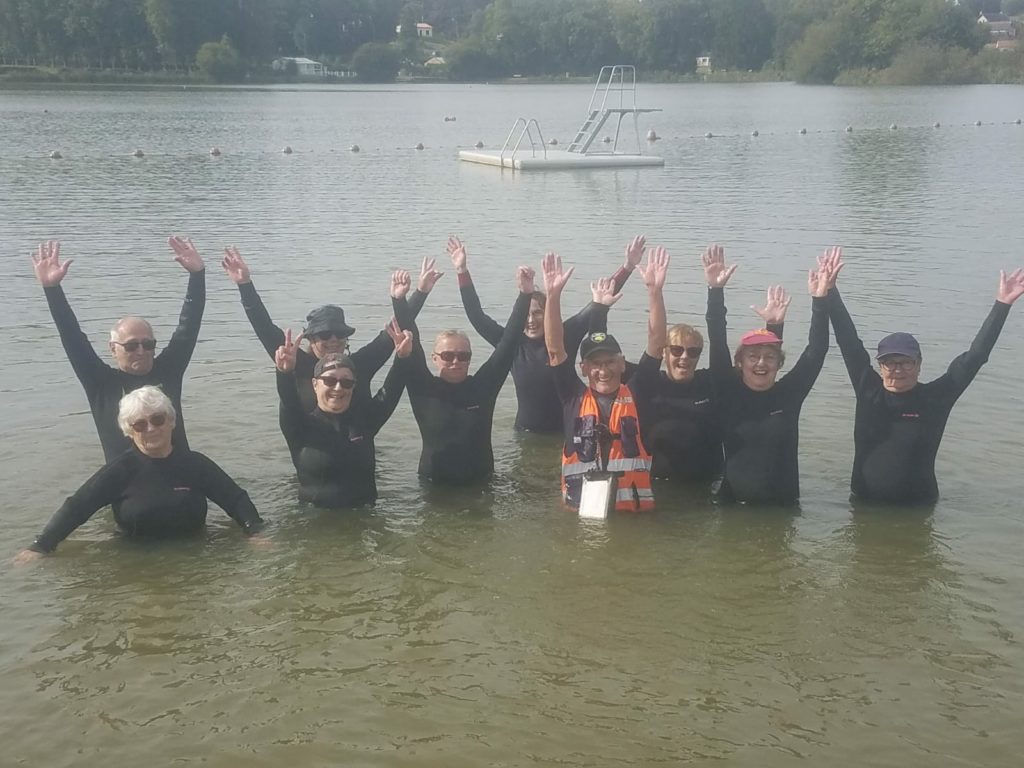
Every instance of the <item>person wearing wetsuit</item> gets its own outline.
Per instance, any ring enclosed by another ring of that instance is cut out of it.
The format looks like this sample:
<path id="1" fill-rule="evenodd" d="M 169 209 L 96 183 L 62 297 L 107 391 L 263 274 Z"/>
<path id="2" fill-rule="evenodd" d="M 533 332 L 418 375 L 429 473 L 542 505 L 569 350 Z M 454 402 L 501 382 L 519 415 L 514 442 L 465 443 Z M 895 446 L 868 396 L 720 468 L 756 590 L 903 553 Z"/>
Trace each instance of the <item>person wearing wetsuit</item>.
<path id="1" fill-rule="evenodd" d="M 824 267 L 811 272 L 807 285 L 813 301 L 808 345 L 793 368 L 780 379 L 776 380 L 785 358 L 779 337 L 765 328 L 744 335 L 732 360 L 727 341 L 724 287 L 737 267 L 725 267 L 723 248 L 716 245 L 708 248 L 702 257 L 709 289 L 706 321 L 711 351 L 710 367 L 722 432 L 725 462 L 723 479 L 719 492 L 721 499 L 780 505 L 795 503 L 799 497 L 798 432 L 800 410 L 822 367 L 829 344 L 827 298 L 829 274 Z"/>
<path id="2" fill-rule="evenodd" d="M 588 333 L 580 344 L 580 367 L 586 381 L 581 381 L 564 345 L 560 305 L 561 293 L 573 270 L 563 271 L 560 257 L 550 252 L 543 260 L 544 280 L 548 298 L 545 308 L 545 340 L 554 375 L 557 394 L 563 410 L 563 447 L 561 458 L 561 485 L 563 502 L 573 510 L 580 507 L 584 482 L 593 472 L 611 472 L 616 476 L 614 509 L 619 512 L 639 512 L 654 509 L 654 500 L 650 475 L 651 458 L 645 447 L 635 399 L 623 379 L 626 368 L 620 345 L 610 334 L 599 331 Z M 612 279 L 602 278 L 591 285 L 594 301 L 610 308 L 621 296 Z M 662 264 L 660 280 L 664 281 L 667 254 L 661 248 L 655 249 Z"/>
<path id="3" fill-rule="evenodd" d="M 430 372 L 416 325 L 411 326 L 414 337 L 412 357 L 407 388 L 414 415 L 421 433 L 422 447 L 418 468 L 419 476 L 440 485 L 470 485 L 487 479 L 493 472 L 494 464 L 491 437 L 494 405 L 511 367 L 534 288 L 534 270 L 520 266 L 518 270 L 519 293 L 501 339 L 489 359 L 472 375 L 468 375 L 469 362 L 472 355 L 470 341 L 463 332 L 445 331 L 438 335 L 433 347 L 432 360 L 438 372 L 437 377 Z"/>
<path id="4" fill-rule="evenodd" d="M 294 379 L 298 342 L 293 343 L 290 332 L 276 354 L 277 384 L 281 401 L 280 426 L 286 439 L 299 482 L 299 498 L 320 507 L 341 508 L 371 503 L 377 499 L 374 437 L 393 412 L 403 392 L 408 371 L 408 358 L 412 348 L 412 333 L 398 330 L 397 321 L 392 321 L 387 330 L 395 345 L 396 357 L 382 387 L 373 398 L 361 403 L 353 403 L 352 397 L 356 382 L 355 366 L 348 356 L 330 353 L 319 359 L 314 369 L 313 387 L 317 400 L 317 407 L 309 413 L 302 407 Z"/>
<path id="5" fill-rule="evenodd" d="M 316 398 L 312 388 L 313 372 L 318 360 L 325 355 L 347 353 L 350 338 L 356 330 L 346 323 L 344 309 L 335 305 L 325 305 L 308 312 L 303 337 L 309 342 L 309 350 L 299 349 L 295 369 L 295 381 L 303 408 L 310 413 L 316 405 Z M 252 282 L 250 270 L 237 248 L 228 247 L 221 264 L 231 280 L 237 285 L 244 310 L 257 336 L 272 359 L 285 340 L 285 332 L 273 322 Z M 357 385 L 354 397 L 357 402 L 371 399 L 370 384 L 373 377 L 389 358 L 394 347 L 393 341 L 386 331 L 381 331 L 376 338 L 358 350 L 348 355 L 355 366 Z M 415 318 L 430 290 L 443 273 L 434 270 L 433 260 L 424 260 L 418 288 L 408 299 L 410 317 Z"/>
<path id="6" fill-rule="evenodd" d="M 687 324 L 677 324 L 666 330 L 666 312 L 662 288 L 668 264 L 667 254 L 656 249 L 649 257 L 647 267 L 640 270 L 648 289 L 649 301 L 648 345 L 628 383 L 636 400 L 646 444 L 652 455 L 652 475 L 657 478 L 670 479 L 682 482 L 710 484 L 721 475 L 723 464 L 722 441 L 710 369 L 696 369 L 704 346 L 704 338 L 698 330 Z M 780 287 L 768 288 L 768 299 L 765 307 L 754 310 L 765 320 L 767 329 L 782 339 L 784 318 L 790 301 Z M 665 370 L 661 370 L 663 355 L 665 359 Z"/>
<path id="7" fill-rule="evenodd" d="M 879 341 L 876 358 L 879 367 L 876 372 L 837 289 L 833 288 L 829 296 L 829 312 L 834 330 L 856 397 L 854 440 L 855 450 L 850 489 L 855 497 L 868 501 L 910 505 L 935 503 L 939 495 L 934 463 L 952 407 L 986 362 L 999 336 L 1012 304 L 1024 293 L 1024 271 L 1018 270 L 1008 276 L 1001 272 L 995 302 L 969 349 L 952 361 L 943 375 L 930 382 L 919 382 L 922 363 L 920 345 L 909 333 L 892 333 Z M 841 264 L 841 250 L 833 249 L 829 254 Z"/>
<path id="8" fill-rule="evenodd" d="M 117 367 L 111 367 L 102 361 L 83 332 L 61 286 L 72 260 L 59 262 L 60 244 L 56 240 L 42 243 L 33 257 L 35 273 L 43 287 L 50 310 L 72 368 L 84 388 L 106 461 L 111 461 L 130 447 L 131 442 L 117 426 L 118 407 L 122 396 L 142 386 L 158 385 L 168 394 L 178 414 L 173 438 L 176 445 L 188 448 L 181 411 L 181 397 L 184 373 L 190 361 L 197 341 L 205 306 L 206 295 L 204 262 L 190 240 L 171 236 L 168 242 L 175 254 L 175 260 L 189 272 L 188 286 L 178 325 L 165 349 L 155 355 L 157 343 L 151 325 L 141 317 L 122 317 L 111 331 L 109 348 Z"/>
<path id="9" fill-rule="evenodd" d="M 103 507 L 112 506 L 115 521 L 120 530 L 129 535 L 156 538 L 170 538 L 194 535 L 204 528 L 208 509 L 207 499 L 212 500 L 240 525 L 247 535 L 256 534 L 264 524 L 246 492 L 208 457 L 171 442 L 176 412 L 169 398 L 156 386 L 144 386 L 126 394 L 119 405 L 118 423 L 133 446 L 109 462 L 65 501 L 30 547 L 15 559 L 19 564 L 53 551 L 61 541 Z"/>
<path id="10" fill-rule="evenodd" d="M 536 291 L 532 297 L 524 329 L 520 334 L 511 370 L 518 404 L 515 422 L 515 430 L 555 434 L 561 432 L 561 409 L 554 386 L 554 380 L 544 340 L 543 324 L 545 295 Z M 463 305 L 471 325 L 489 344 L 496 347 L 504 335 L 504 327 L 485 313 L 468 270 L 465 248 L 458 238 L 449 238 L 447 249 L 456 270 Z M 577 314 L 564 321 L 565 344 L 569 358 L 573 357 L 587 331 L 606 331 L 608 307 L 592 302 Z M 625 264 L 612 276 L 618 293 L 644 254 L 645 238 L 638 236 L 626 248 Z"/>

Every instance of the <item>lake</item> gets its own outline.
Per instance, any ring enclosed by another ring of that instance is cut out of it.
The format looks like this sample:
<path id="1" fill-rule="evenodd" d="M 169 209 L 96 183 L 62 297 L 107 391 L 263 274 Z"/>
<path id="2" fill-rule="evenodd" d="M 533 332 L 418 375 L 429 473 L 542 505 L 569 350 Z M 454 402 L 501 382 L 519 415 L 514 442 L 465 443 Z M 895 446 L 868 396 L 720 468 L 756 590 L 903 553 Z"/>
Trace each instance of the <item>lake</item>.
<path id="1" fill-rule="evenodd" d="M 703 325 L 705 291 L 698 253 L 718 241 L 739 268 L 727 291 L 732 337 L 760 325 L 751 310 L 769 283 L 783 283 L 795 296 L 786 327 L 787 348 L 799 351 L 809 323 L 806 271 L 826 245 L 844 245 L 843 296 L 867 345 L 895 329 L 918 333 L 928 380 L 970 345 L 994 298 L 999 273 L 1024 264 L 1024 87 L 818 88 L 789 85 L 641 85 L 639 102 L 663 109 L 640 122 L 657 131 L 665 168 L 517 174 L 456 162 L 457 148 L 500 146 L 517 116 L 537 117 L 546 136 L 568 143 L 586 112 L 590 86 L 525 84 L 281 89 L 11 90 L 0 92 L 0 320 L 8 350 L 0 376 L 2 395 L 0 597 L 4 610 L 0 663 L 5 765 L 406 766 L 792 765 L 795 759 L 879 766 L 1017 766 L 1024 709 L 1024 523 L 1022 519 L 1024 307 L 1014 308 L 991 360 L 955 408 L 937 464 L 942 498 L 932 511 L 854 510 L 848 498 L 854 400 L 835 344 L 801 419 L 801 506 L 797 514 L 712 504 L 705 490 L 657 487 L 659 510 L 652 515 L 583 523 L 559 504 L 557 439 L 513 434 L 514 394 L 508 383 L 498 404 L 494 434 L 498 474 L 486 490 L 433 490 L 416 480 L 419 437 L 406 400 L 377 439 L 380 500 L 372 509 L 332 513 L 301 506 L 278 419 L 273 370 L 218 262 L 224 245 L 238 246 L 274 319 L 297 330 L 313 305 L 340 302 L 364 344 L 389 317 L 388 272 L 443 254 L 448 235 L 462 236 L 485 308 L 504 321 L 515 295 L 514 268 L 556 249 L 577 270 L 564 301 L 566 311 L 589 300 L 588 281 L 615 271 L 629 238 L 640 232 L 674 256 L 666 296 L 670 321 Z M 28 258 L 38 241 L 56 237 L 74 263 L 64 285 L 83 327 L 103 356 L 107 330 L 121 314 L 145 314 L 165 342 L 175 326 L 187 279 L 164 242 L 170 233 L 192 236 L 208 264 L 208 300 L 202 334 L 184 388 L 190 441 L 244 485 L 271 526 L 271 548 L 252 549 L 226 517 L 213 508 L 205 539 L 144 545 L 117 537 L 109 511 L 100 512 L 47 559 L 17 570 L 8 563 L 103 460 L 84 395 L 64 355 Z M 608 323 L 635 360 L 645 346 L 647 295 L 634 275 Z M 424 336 L 467 324 L 450 268 L 419 317 Z"/>

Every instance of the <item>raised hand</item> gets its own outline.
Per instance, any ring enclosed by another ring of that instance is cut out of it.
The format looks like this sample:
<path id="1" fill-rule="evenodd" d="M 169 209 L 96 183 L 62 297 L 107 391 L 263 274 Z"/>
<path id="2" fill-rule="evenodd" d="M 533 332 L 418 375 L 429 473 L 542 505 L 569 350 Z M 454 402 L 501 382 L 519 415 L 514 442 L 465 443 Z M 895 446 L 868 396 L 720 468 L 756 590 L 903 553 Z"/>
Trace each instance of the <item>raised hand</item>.
<path id="1" fill-rule="evenodd" d="M 413 341 L 413 335 L 411 331 L 407 330 L 402 330 L 399 326 L 396 318 L 392 317 L 386 326 L 386 331 L 394 343 L 396 357 L 405 358 L 411 354 Z"/>
<path id="2" fill-rule="evenodd" d="M 752 310 L 763 319 L 766 325 L 783 325 L 791 299 L 782 286 L 768 286 L 765 306 L 760 308 L 751 305 Z"/>
<path id="3" fill-rule="evenodd" d="M 391 274 L 390 295 L 393 299 L 402 299 L 406 297 L 411 287 L 411 277 L 409 272 L 405 270 L 396 270 Z"/>
<path id="4" fill-rule="evenodd" d="M 533 268 L 521 265 L 517 269 L 517 282 L 521 293 L 533 294 L 535 290 L 535 272 Z"/>
<path id="5" fill-rule="evenodd" d="M 544 256 L 542 263 L 542 267 L 545 289 L 548 294 L 556 293 L 560 293 L 571 276 L 574 270 L 573 266 L 563 271 L 561 259 L 557 254 L 550 252 Z"/>
<path id="6" fill-rule="evenodd" d="M 449 237 L 446 250 L 450 257 L 453 265 L 457 273 L 463 273 L 467 271 L 467 256 L 464 245 L 458 237 L 453 236 Z"/>
<path id="7" fill-rule="evenodd" d="M 708 286 L 714 288 L 724 288 L 737 268 L 737 264 L 727 267 L 725 263 L 724 250 L 721 246 L 714 244 L 706 249 L 702 255 L 702 262 Z"/>
<path id="8" fill-rule="evenodd" d="M 823 268 L 809 270 L 808 275 L 808 291 L 811 296 L 819 298 L 827 295 L 829 288 L 829 274 L 827 269 Z"/>
<path id="9" fill-rule="evenodd" d="M 33 268 L 37 278 L 43 287 L 53 287 L 60 284 L 73 260 L 69 259 L 62 263 L 59 261 L 60 245 L 59 241 L 52 240 L 39 244 L 36 254 L 32 255 Z"/>
<path id="10" fill-rule="evenodd" d="M 14 566 L 23 566 L 40 559 L 44 557 L 44 554 L 33 550 L 27 549 L 21 551 L 14 557 L 12 562 Z"/>
<path id="11" fill-rule="evenodd" d="M 224 270 L 232 281 L 237 285 L 246 284 L 251 282 L 251 277 L 249 268 L 237 248 L 233 246 L 229 246 L 224 249 L 225 255 L 221 263 Z"/>
<path id="12" fill-rule="evenodd" d="M 1011 305 L 1024 294 L 1024 269 L 1017 269 L 1009 275 L 1000 270 L 1000 282 L 997 294 L 997 300 L 1002 303 Z"/>
<path id="13" fill-rule="evenodd" d="M 647 264 L 638 266 L 638 270 L 649 291 L 661 291 L 665 285 L 670 258 L 666 249 L 661 246 L 657 246 L 648 252 Z"/>
<path id="14" fill-rule="evenodd" d="M 621 293 L 616 293 L 616 288 L 614 279 L 605 277 L 591 283 L 592 298 L 595 303 L 602 304 L 610 307 L 621 298 Z"/>
<path id="15" fill-rule="evenodd" d="M 632 239 L 625 249 L 625 268 L 631 270 L 639 266 L 644 255 L 646 239 L 644 235 L 638 235 Z"/>
<path id="16" fill-rule="evenodd" d="M 824 272 L 830 290 L 835 287 L 839 273 L 844 265 L 842 258 L 842 247 L 829 247 L 822 255 L 818 257 L 818 272 Z"/>
<path id="17" fill-rule="evenodd" d="M 438 280 L 445 274 L 435 269 L 436 260 L 425 256 L 422 262 L 417 288 L 420 293 L 429 293 L 432 289 Z"/>
<path id="18" fill-rule="evenodd" d="M 286 331 L 284 344 L 275 351 L 275 364 L 278 370 L 284 373 L 289 373 L 295 370 L 298 349 L 303 336 L 300 332 L 293 342 L 291 328 Z"/>
<path id="19" fill-rule="evenodd" d="M 168 244 L 175 253 L 174 260 L 191 273 L 202 271 L 205 267 L 204 263 L 193 243 L 190 238 L 180 238 L 176 236 L 171 236 L 168 240 Z"/>

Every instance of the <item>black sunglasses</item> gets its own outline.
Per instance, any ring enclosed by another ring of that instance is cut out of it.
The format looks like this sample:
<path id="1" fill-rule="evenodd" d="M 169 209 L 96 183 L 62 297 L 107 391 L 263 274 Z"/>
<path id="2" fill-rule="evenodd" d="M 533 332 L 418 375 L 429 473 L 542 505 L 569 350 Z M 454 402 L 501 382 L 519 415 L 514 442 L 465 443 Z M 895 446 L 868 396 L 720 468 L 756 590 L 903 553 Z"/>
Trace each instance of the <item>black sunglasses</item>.
<path id="1" fill-rule="evenodd" d="M 463 362 L 470 362 L 472 352 L 469 351 L 442 351 L 444 352 L 435 353 L 441 360 L 447 363 L 451 363 L 456 361 Z"/>
<path id="2" fill-rule="evenodd" d="M 333 338 L 336 338 L 343 341 L 347 340 L 348 336 L 343 336 L 334 331 L 321 331 L 311 335 L 315 338 L 323 343 Z"/>
<path id="3" fill-rule="evenodd" d="M 124 343 L 116 341 L 111 342 L 123 347 L 126 352 L 131 353 L 137 351 L 140 346 L 146 351 L 151 351 L 155 350 L 157 343 L 155 339 L 148 338 L 141 340 L 132 340 Z"/>
<path id="4" fill-rule="evenodd" d="M 157 413 L 152 415 L 147 419 L 141 419 L 135 422 L 130 425 L 133 430 L 138 433 L 144 433 L 149 431 L 150 425 L 154 428 L 162 427 L 166 422 L 167 418 L 166 414 Z"/>
<path id="5" fill-rule="evenodd" d="M 318 378 L 327 388 L 332 389 L 340 386 L 343 389 L 348 390 L 353 389 L 356 383 L 355 379 L 339 377 L 327 376 L 326 375 Z"/>
<path id="6" fill-rule="evenodd" d="M 698 346 L 692 346 L 688 347 L 673 345 L 668 346 L 669 353 L 673 356 L 678 357 L 682 357 L 684 353 L 691 357 L 699 357 L 702 352 L 702 347 Z"/>

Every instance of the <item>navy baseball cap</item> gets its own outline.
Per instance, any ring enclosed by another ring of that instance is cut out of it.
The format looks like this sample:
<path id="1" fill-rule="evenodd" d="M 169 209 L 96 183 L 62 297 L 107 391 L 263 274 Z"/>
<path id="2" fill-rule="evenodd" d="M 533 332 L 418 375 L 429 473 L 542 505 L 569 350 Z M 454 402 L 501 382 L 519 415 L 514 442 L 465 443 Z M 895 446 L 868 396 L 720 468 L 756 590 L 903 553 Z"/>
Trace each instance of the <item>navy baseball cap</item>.
<path id="1" fill-rule="evenodd" d="M 913 335 L 903 332 L 898 332 L 885 336 L 878 344 L 876 359 L 880 359 L 892 355 L 900 355 L 917 359 L 922 357 L 919 343 Z"/>

